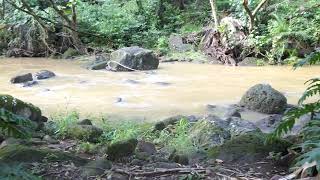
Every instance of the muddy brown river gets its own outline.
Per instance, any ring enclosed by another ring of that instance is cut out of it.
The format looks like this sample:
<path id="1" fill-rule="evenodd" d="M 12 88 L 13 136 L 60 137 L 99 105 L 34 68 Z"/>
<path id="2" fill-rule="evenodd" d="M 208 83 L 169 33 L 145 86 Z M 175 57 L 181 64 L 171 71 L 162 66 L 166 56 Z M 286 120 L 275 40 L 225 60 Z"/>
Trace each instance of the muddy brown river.
<path id="1" fill-rule="evenodd" d="M 149 120 L 155 120 L 172 115 L 181 114 L 201 114 L 206 113 L 206 104 L 223 105 L 235 103 L 240 99 L 242 94 L 250 87 L 258 83 L 267 83 L 272 85 L 276 89 L 284 93 L 287 98 L 289 103 L 295 104 L 305 88 L 304 82 L 308 79 L 313 77 L 320 76 L 320 66 L 300 68 L 300 69 L 293 71 L 292 67 L 280 66 L 248 67 L 231 67 L 218 65 L 214 65 L 183 63 L 166 63 L 160 64 L 159 70 L 144 72 L 123 72 L 91 71 L 87 70 L 81 66 L 82 62 L 62 60 L 34 59 L 0 59 L 0 93 L 12 95 L 22 100 L 30 102 L 40 107 L 46 115 L 51 115 L 61 111 L 65 111 L 78 110 L 83 115 L 105 115 L 125 117 L 132 117 L 143 118 Z M 17 74 L 27 72 L 35 72 L 44 69 L 54 71 L 57 76 L 51 79 L 39 81 L 39 84 L 32 87 L 24 88 L 19 85 L 14 85 L 9 82 L 10 78 Z"/>

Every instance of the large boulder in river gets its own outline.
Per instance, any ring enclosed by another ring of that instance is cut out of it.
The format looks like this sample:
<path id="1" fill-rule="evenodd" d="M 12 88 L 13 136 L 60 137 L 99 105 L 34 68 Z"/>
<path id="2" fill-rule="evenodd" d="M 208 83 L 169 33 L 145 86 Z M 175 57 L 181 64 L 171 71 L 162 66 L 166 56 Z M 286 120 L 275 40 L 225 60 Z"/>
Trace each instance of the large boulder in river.
<path id="1" fill-rule="evenodd" d="M 42 70 L 40 71 L 36 73 L 35 72 L 35 77 L 39 80 L 52 78 L 52 77 L 56 76 L 54 72 L 47 70 Z"/>
<path id="2" fill-rule="evenodd" d="M 0 95 L 0 108 L 3 108 L 13 113 L 14 114 L 21 116 L 30 120 L 37 123 L 39 126 L 42 125 L 42 124 L 45 119 L 42 115 L 42 113 L 40 109 L 32 104 L 24 102 L 20 100 L 9 95 Z"/>
<path id="3" fill-rule="evenodd" d="M 249 89 L 242 97 L 240 101 L 240 106 L 242 106 L 246 108 L 257 112 L 269 114 L 274 114 L 283 113 L 285 110 L 287 106 L 287 100 L 285 96 L 281 93 L 278 91 L 274 89 L 269 85 L 265 84 L 257 84 Z"/>
<path id="4" fill-rule="evenodd" d="M 34 80 L 33 79 L 32 75 L 31 73 L 28 73 L 24 74 L 16 75 L 15 77 L 11 78 L 10 82 L 14 84 L 19 83 L 24 83 L 30 81 Z"/>
<path id="5" fill-rule="evenodd" d="M 135 47 L 126 47 L 113 52 L 110 59 L 112 63 L 109 63 L 111 70 L 116 71 L 129 71 L 133 69 L 136 70 L 148 70 L 157 69 L 159 64 L 159 60 L 155 54 L 154 55 L 153 51 L 134 46 Z"/>

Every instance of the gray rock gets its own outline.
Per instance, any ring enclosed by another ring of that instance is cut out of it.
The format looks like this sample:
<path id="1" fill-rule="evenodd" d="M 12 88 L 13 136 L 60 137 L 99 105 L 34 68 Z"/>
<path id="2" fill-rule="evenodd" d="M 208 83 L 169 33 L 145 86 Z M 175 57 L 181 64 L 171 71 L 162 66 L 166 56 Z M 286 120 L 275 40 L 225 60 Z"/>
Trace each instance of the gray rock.
<path id="1" fill-rule="evenodd" d="M 154 84 L 163 86 L 167 86 L 171 85 L 171 83 L 165 82 L 155 82 Z"/>
<path id="2" fill-rule="evenodd" d="M 130 139 L 128 140 L 123 141 L 112 143 L 114 144 L 109 145 L 107 151 L 108 159 L 113 160 L 117 160 L 122 158 L 125 157 L 132 155 L 135 151 L 136 147 L 138 143 L 138 140 L 136 139 Z"/>
<path id="3" fill-rule="evenodd" d="M 42 70 L 40 71 L 36 73 L 35 72 L 35 77 L 39 80 L 48 79 L 56 76 L 55 73 L 51 72 L 53 71 L 46 70 Z"/>
<path id="4" fill-rule="evenodd" d="M 255 124 L 264 132 L 267 133 L 269 133 L 274 130 L 281 121 L 283 117 L 283 115 L 277 114 L 272 114 L 274 115 L 269 115 L 266 117 L 257 121 Z"/>
<path id="5" fill-rule="evenodd" d="M 230 132 L 231 137 L 233 137 L 237 136 L 254 132 L 260 132 L 260 129 L 253 123 L 242 119 L 238 117 L 232 117 L 228 119 L 229 123 L 228 127 L 228 131 Z"/>
<path id="6" fill-rule="evenodd" d="M 23 87 L 31 87 L 35 85 L 39 84 L 38 81 L 26 81 L 28 82 L 24 82 L 22 86 Z"/>
<path id="7" fill-rule="evenodd" d="M 155 145 L 152 143 L 144 141 L 139 141 L 137 145 L 137 147 L 136 151 L 139 152 L 143 152 L 149 154 L 147 155 L 152 155 L 156 153 L 157 151 Z"/>
<path id="8" fill-rule="evenodd" d="M 84 119 L 78 122 L 77 123 L 77 124 L 82 125 L 93 125 L 91 120 L 88 119 Z"/>
<path id="9" fill-rule="evenodd" d="M 235 117 L 237 117 L 241 118 L 241 115 L 238 109 L 234 108 L 230 109 L 224 114 L 225 119 L 226 118 Z"/>
<path id="10" fill-rule="evenodd" d="M 108 61 L 102 61 L 96 62 L 96 61 L 94 62 L 86 67 L 88 68 L 86 69 L 93 70 L 99 70 L 106 69 L 108 64 Z"/>
<path id="11" fill-rule="evenodd" d="M 180 35 L 172 34 L 171 36 L 170 34 L 169 41 L 169 48 L 174 51 L 183 52 L 189 51 L 192 50 L 192 45 L 188 44 L 184 44 L 181 36 Z"/>
<path id="12" fill-rule="evenodd" d="M 231 117 L 225 120 L 213 115 L 207 115 L 198 121 L 190 128 L 189 133 L 189 137 L 192 138 L 195 143 L 200 147 L 206 149 L 222 145 L 224 143 L 232 138 L 237 136 L 254 132 L 260 132 L 259 128 L 252 123 L 248 121 L 242 119 L 238 117 Z"/>
<path id="13" fill-rule="evenodd" d="M 274 89 L 269 85 L 259 84 L 258 84 L 249 89 L 242 97 L 239 104 L 244 107 L 251 110 L 262 113 L 270 114 L 274 114 L 283 113 L 285 110 L 287 106 L 287 100 L 285 96 L 278 91 Z"/>
<path id="14" fill-rule="evenodd" d="M 128 79 L 124 81 L 125 83 L 132 84 L 140 84 L 140 82 L 135 80 L 129 79 Z"/>
<path id="15" fill-rule="evenodd" d="M 82 177 L 87 177 L 87 178 L 91 176 L 97 176 L 101 175 L 107 170 L 111 169 L 112 167 L 112 163 L 110 161 L 103 159 L 97 159 L 99 160 L 95 160 L 88 163 L 81 168 L 82 170 Z"/>
<path id="16" fill-rule="evenodd" d="M 237 64 L 239 66 L 257 66 L 257 62 L 259 59 L 260 58 L 250 57 L 246 57 L 246 58 L 242 60 L 242 61 Z"/>
<path id="17" fill-rule="evenodd" d="M 208 149 L 212 147 L 219 146 L 225 143 L 225 141 L 230 139 L 231 137 L 230 133 L 227 129 L 228 125 L 228 122 L 217 117 L 212 115 L 208 115 L 210 116 L 205 117 L 197 122 L 190 128 L 189 132 L 189 136 L 197 145 L 198 146 L 204 149 Z"/>
<path id="18" fill-rule="evenodd" d="M 30 73 L 26 73 L 28 74 L 24 74 L 18 75 L 14 77 L 9 81 L 14 84 L 19 83 L 24 83 L 30 81 L 34 80 L 33 79 L 32 74 Z"/>
<path id="19" fill-rule="evenodd" d="M 159 64 L 159 60 L 154 53 L 150 50 L 145 49 L 135 46 L 133 47 L 128 47 L 120 49 L 111 53 L 111 58 L 112 63 L 110 63 L 111 69 L 111 70 L 116 71 L 132 71 L 129 69 L 142 70 L 148 70 L 157 69 Z"/>

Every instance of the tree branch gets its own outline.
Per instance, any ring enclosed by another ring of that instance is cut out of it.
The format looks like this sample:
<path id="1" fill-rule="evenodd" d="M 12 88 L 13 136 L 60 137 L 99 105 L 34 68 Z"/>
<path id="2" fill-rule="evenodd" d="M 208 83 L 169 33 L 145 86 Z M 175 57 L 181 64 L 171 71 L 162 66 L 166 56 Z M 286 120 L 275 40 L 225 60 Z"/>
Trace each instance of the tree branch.
<path id="1" fill-rule="evenodd" d="M 255 18 L 256 15 L 259 11 L 268 1 L 269 0 L 262 0 L 254 10 L 252 13 L 252 14 Z"/>

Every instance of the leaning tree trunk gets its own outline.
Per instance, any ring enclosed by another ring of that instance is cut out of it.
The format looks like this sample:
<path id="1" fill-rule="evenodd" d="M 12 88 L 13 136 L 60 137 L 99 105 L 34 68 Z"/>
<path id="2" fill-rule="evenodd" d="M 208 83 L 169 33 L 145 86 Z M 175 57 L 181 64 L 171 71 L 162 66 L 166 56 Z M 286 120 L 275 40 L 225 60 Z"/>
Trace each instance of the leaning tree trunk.
<path id="1" fill-rule="evenodd" d="M 215 28 L 218 28 L 220 22 L 219 21 L 218 15 L 217 11 L 216 0 L 210 0 L 210 2 L 212 13 L 212 17 L 214 21 Z"/>

